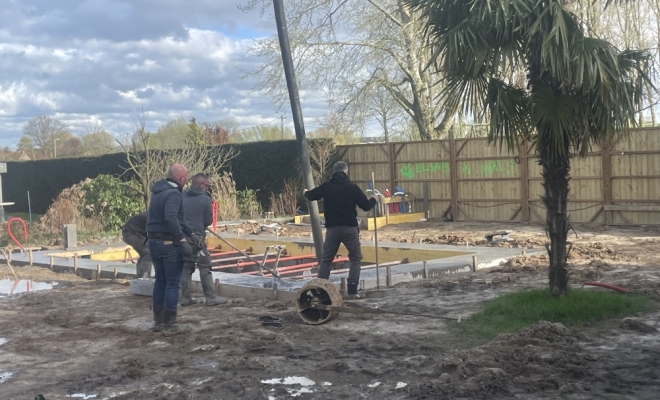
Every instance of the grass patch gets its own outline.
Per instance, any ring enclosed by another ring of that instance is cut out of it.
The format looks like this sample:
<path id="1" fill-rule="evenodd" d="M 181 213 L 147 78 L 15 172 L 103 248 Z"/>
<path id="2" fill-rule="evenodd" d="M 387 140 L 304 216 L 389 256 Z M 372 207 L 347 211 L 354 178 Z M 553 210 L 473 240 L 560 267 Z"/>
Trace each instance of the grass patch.
<path id="1" fill-rule="evenodd" d="M 567 297 L 562 299 L 555 299 L 550 296 L 547 289 L 535 289 L 526 291 L 505 294 L 486 304 L 483 310 L 473 315 L 459 324 L 454 324 L 453 328 L 467 339 L 486 340 L 492 339 L 500 333 L 513 332 L 542 320 L 553 322 L 560 322 L 567 326 L 574 326 L 611 317 L 619 317 L 649 311 L 655 308 L 655 304 L 645 295 L 628 295 L 610 292 L 581 290 L 576 289 L 570 290 Z"/>

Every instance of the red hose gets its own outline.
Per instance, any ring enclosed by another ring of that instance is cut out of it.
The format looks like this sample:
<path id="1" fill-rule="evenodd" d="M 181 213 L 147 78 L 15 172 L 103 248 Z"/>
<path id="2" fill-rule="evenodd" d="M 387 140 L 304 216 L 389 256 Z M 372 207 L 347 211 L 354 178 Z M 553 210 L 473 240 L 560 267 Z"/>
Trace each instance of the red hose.
<path id="1" fill-rule="evenodd" d="M 15 217 L 11 217 L 7 222 L 7 230 L 8 234 L 13 241 L 23 250 L 24 250 L 24 248 L 22 244 L 15 238 L 12 232 L 10 227 L 12 222 L 14 221 L 18 221 L 22 224 L 24 237 L 24 240 L 27 241 L 28 235 L 27 228 L 25 223 L 21 218 Z"/>
<path id="2" fill-rule="evenodd" d="M 217 200 L 213 200 L 212 205 L 212 227 L 214 232 L 217 232 L 218 211 L 218 204 Z"/>
<path id="3" fill-rule="evenodd" d="M 616 286 L 608 284 L 597 282 L 585 282 L 584 285 L 601 287 L 617 291 L 623 293 L 628 293 L 631 291 L 630 290 Z"/>

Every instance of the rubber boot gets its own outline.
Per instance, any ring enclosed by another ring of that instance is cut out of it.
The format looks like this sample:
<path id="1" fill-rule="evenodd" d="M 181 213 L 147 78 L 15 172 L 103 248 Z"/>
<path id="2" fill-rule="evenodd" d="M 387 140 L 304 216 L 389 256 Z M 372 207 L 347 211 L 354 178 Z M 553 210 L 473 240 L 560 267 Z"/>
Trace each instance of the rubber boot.
<path id="1" fill-rule="evenodd" d="M 197 299 L 191 296 L 192 278 L 192 274 L 184 271 L 182 276 L 181 285 L 181 289 L 182 297 L 181 306 L 187 306 L 192 305 L 197 303 Z"/>
<path id="2" fill-rule="evenodd" d="M 350 284 L 350 282 L 347 286 L 347 293 L 346 298 L 351 299 L 359 299 L 363 297 L 363 296 L 358 293 L 358 285 L 356 284 Z"/>
<path id="3" fill-rule="evenodd" d="M 150 261 L 139 258 L 136 264 L 136 277 L 139 278 L 148 278 L 151 276 L 152 264 Z"/>
<path id="4" fill-rule="evenodd" d="M 164 322 L 163 333 L 167 335 L 171 335 L 190 332 L 192 329 L 190 325 L 177 323 L 177 310 L 164 310 Z"/>
<path id="5" fill-rule="evenodd" d="M 164 327 L 164 307 L 161 305 L 153 305 L 154 323 L 152 330 L 154 332 L 162 332 Z"/>
<path id="6" fill-rule="evenodd" d="M 200 274 L 201 283 L 206 300 L 205 305 L 208 306 L 212 306 L 219 305 L 227 303 L 227 299 L 224 297 L 216 296 L 214 288 L 213 277 L 211 273 L 205 274 Z"/>

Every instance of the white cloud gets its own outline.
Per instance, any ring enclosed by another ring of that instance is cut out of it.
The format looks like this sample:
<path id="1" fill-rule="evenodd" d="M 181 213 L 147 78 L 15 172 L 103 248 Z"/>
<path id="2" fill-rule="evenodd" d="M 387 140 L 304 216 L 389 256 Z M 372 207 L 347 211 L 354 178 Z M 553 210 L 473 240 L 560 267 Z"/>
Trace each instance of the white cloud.
<path id="1" fill-rule="evenodd" d="M 185 2 L 163 2 L 159 0 L 90 0 L 74 2 L 67 0 L 5 0 L 0 10 L 0 133 L 0 146 L 15 146 L 22 133 L 22 125 L 34 115 L 43 114 L 55 117 L 69 125 L 74 133 L 84 134 L 89 125 L 101 124 L 113 134 L 120 135 L 133 129 L 131 114 L 149 109 L 148 129 L 153 129 L 173 118 L 194 116 L 200 121 L 213 121 L 233 116 L 245 127 L 267 123 L 279 123 L 279 116 L 271 109 L 269 96 L 252 91 L 252 81 L 240 78 L 257 65 L 259 61 L 248 55 L 247 48 L 255 37 L 273 34 L 275 23 L 269 16 L 260 16 L 259 12 L 243 13 L 227 1 L 207 0 L 193 0 Z M 324 104 L 310 99 L 305 101 L 306 119 L 311 120 L 325 113 Z"/>

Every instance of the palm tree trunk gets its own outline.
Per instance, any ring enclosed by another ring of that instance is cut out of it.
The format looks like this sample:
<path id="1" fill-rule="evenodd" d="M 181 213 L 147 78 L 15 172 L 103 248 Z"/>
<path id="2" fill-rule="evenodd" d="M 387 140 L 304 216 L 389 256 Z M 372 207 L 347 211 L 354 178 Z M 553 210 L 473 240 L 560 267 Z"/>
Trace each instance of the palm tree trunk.
<path id="1" fill-rule="evenodd" d="M 549 257 L 549 286 L 550 294 L 554 297 L 565 297 L 567 293 L 568 278 L 567 257 L 567 236 L 570 229 L 570 224 L 566 209 L 569 190 L 569 179 L 570 163 L 568 159 L 551 162 L 539 161 L 543 168 L 543 172 L 545 195 L 541 198 L 547 209 L 546 220 L 546 233 L 550 239 L 550 244 L 546 246 Z"/>

